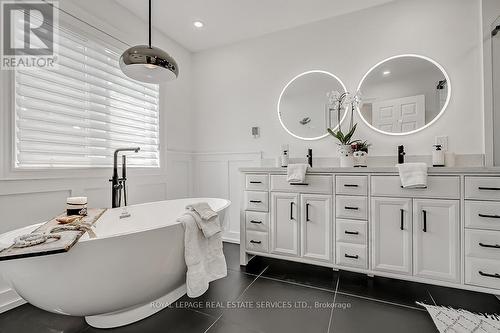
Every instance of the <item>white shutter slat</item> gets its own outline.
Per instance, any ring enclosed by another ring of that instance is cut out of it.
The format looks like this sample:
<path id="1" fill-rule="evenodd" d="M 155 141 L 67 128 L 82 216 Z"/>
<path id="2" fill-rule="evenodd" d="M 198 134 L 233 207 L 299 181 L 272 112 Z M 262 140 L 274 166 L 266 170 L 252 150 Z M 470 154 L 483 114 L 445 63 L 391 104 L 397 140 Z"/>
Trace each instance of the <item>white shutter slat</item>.
<path id="1" fill-rule="evenodd" d="M 36 168 L 109 167 L 112 163 L 114 149 L 126 146 L 140 146 L 141 152 L 129 155 L 128 165 L 134 167 L 159 167 L 159 90 L 157 85 L 143 84 L 125 77 L 118 65 L 120 50 L 114 50 L 98 41 L 84 37 L 65 29 L 61 29 L 58 40 L 59 65 L 56 70 L 39 69 L 35 70 L 15 70 L 15 141 L 16 167 Z"/>

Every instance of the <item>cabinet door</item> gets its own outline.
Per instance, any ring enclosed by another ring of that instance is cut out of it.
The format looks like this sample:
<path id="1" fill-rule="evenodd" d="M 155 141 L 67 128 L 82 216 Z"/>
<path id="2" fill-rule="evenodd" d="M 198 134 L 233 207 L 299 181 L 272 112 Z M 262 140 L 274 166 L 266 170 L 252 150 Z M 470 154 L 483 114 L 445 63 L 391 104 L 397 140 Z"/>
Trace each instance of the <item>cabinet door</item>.
<path id="1" fill-rule="evenodd" d="M 459 200 L 414 199 L 413 219 L 414 269 L 414 275 L 422 277 L 436 279 L 453 282 L 459 282 L 460 261 L 459 222 Z"/>
<path id="2" fill-rule="evenodd" d="M 280 254 L 299 256 L 299 234 L 298 229 L 299 223 L 298 194 L 288 193 L 271 193 L 271 253 Z"/>
<path id="3" fill-rule="evenodd" d="M 371 219 L 373 240 L 371 241 L 372 255 L 372 266 L 374 270 L 390 272 L 401 274 L 411 275 L 412 263 L 412 203 L 411 199 L 399 198 L 372 198 L 371 207 Z"/>
<path id="4" fill-rule="evenodd" d="M 326 195 L 302 194 L 300 198 L 301 216 L 301 253 L 302 257 L 315 260 L 319 260 L 330 261 L 331 257 L 331 209 L 332 201 L 331 196 Z"/>

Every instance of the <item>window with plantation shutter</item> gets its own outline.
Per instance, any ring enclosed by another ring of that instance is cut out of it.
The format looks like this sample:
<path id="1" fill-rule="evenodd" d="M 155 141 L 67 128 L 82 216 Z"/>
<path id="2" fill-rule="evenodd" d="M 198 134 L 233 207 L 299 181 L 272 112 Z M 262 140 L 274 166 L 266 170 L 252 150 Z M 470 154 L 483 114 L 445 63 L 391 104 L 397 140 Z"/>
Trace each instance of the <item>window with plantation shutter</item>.
<path id="1" fill-rule="evenodd" d="M 113 152 L 116 148 L 139 146 L 142 150 L 137 154 L 129 154 L 128 165 L 139 167 L 159 167 L 159 89 L 157 85 L 144 84 L 130 79 L 123 75 L 118 65 L 120 50 L 114 49 L 99 39 L 94 40 L 60 27 L 57 40 L 58 44 L 58 68 L 52 70 L 46 69 L 16 70 L 14 75 L 15 79 L 15 167 L 20 168 L 37 168 L 106 167 L 112 165 Z"/>

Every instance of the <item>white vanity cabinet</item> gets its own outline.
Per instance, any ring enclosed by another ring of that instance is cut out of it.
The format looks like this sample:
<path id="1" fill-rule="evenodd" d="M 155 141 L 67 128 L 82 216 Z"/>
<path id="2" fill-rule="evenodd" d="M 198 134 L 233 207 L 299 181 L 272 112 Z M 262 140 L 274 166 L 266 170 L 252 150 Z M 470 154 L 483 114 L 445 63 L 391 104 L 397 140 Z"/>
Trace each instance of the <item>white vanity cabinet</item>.
<path id="1" fill-rule="evenodd" d="M 300 193 L 271 192 L 271 245 L 270 252 L 273 254 L 284 255 L 316 261 L 325 262 L 331 261 L 331 221 L 332 199 L 331 195 L 323 194 Z M 303 191 L 307 190 L 307 185 L 300 185 L 300 189 Z"/>
<path id="2" fill-rule="evenodd" d="M 372 258 L 372 270 L 381 271 L 452 282 L 460 282 L 460 200 L 460 180 L 458 176 L 429 176 L 427 189 L 403 189 L 393 176 L 372 176 L 373 193 L 378 195 L 372 197 L 371 211 L 373 227 Z M 384 195 L 392 195 L 396 197 L 381 197 Z M 451 198 L 455 200 L 443 199 L 440 197 Z"/>
<path id="3" fill-rule="evenodd" d="M 330 254 L 331 222 L 332 199 L 330 195 L 308 194 L 300 194 L 300 210 L 301 240 L 300 244 L 301 248 L 301 257 L 313 260 L 320 260 L 328 262 L 331 258 Z"/>
<path id="4" fill-rule="evenodd" d="M 299 256 L 299 227 L 300 219 L 298 215 L 298 209 L 299 195 L 292 193 L 271 193 L 271 253 L 295 256 Z"/>
<path id="5" fill-rule="evenodd" d="M 459 282 L 460 258 L 459 200 L 414 199 L 413 208 L 413 263 L 414 275 L 427 278 L 453 282 Z"/>
<path id="6" fill-rule="evenodd" d="M 488 177 L 466 176 L 465 179 L 465 283 L 469 285 L 490 288 L 500 289 L 500 177 Z"/>
<path id="7" fill-rule="evenodd" d="M 426 188 L 414 189 L 403 189 L 395 168 L 320 168 L 309 170 L 304 183 L 290 183 L 286 181 L 285 170 L 278 168 L 249 168 L 243 170 L 242 183 L 245 188 L 241 214 L 241 263 L 245 265 L 252 254 L 318 265 L 362 273 L 485 292 L 500 294 L 500 171 L 477 169 L 430 168 Z"/>
<path id="8" fill-rule="evenodd" d="M 407 275 L 412 275 L 412 241 L 413 237 L 412 214 L 412 199 L 404 198 L 372 198 L 371 203 L 371 217 L 373 241 L 372 242 L 372 266 L 374 270 Z"/>

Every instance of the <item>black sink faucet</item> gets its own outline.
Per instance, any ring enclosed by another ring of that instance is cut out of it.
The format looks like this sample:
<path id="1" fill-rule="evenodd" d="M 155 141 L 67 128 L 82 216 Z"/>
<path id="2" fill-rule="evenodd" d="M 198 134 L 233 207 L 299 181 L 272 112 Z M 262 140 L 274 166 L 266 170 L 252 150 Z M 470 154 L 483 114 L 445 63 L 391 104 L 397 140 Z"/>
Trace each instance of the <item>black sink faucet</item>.
<path id="1" fill-rule="evenodd" d="M 404 157 L 406 153 L 405 153 L 403 145 L 399 145 L 398 148 L 398 164 L 403 164 L 404 162 L 405 157 Z"/>
<path id="2" fill-rule="evenodd" d="M 132 151 L 136 153 L 140 151 L 140 147 L 136 147 L 132 148 L 119 148 L 114 151 L 113 170 L 113 175 L 111 180 L 110 178 L 110 182 L 112 182 L 112 208 L 120 207 L 121 203 L 121 196 L 122 190 L 124 195 L 124 205 L 127 206 L 127 194 L 125 185 L 126 181 L 126 156 L 122 154 L 122 178 L 118 178 L 118 168 L 117 164 L 118 154 L 125 151 Z"/>
<path id="3" fill-rule="evenodd" d="M 312 149 L 309 148 L 308 151 L 307 157 L 307 161 L 310 167 L 312 168 L 313 164 L 312 166 Z"/>

